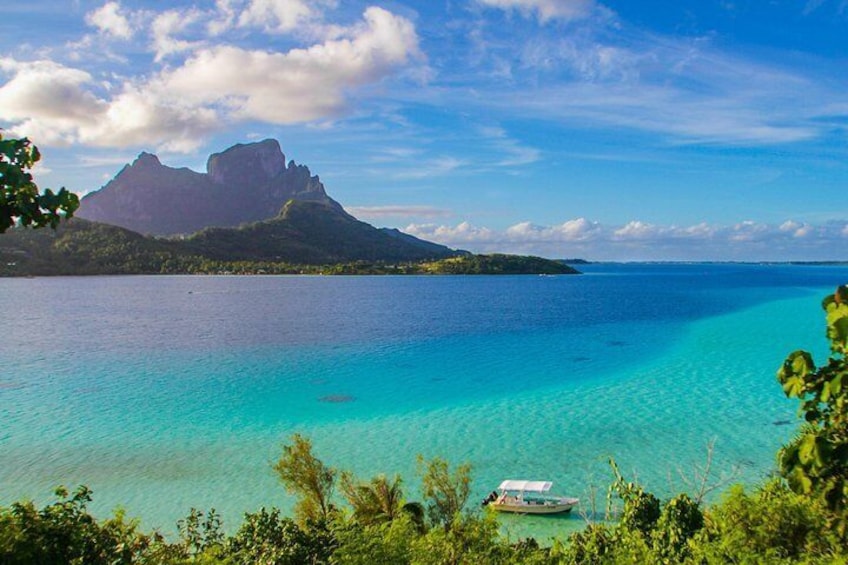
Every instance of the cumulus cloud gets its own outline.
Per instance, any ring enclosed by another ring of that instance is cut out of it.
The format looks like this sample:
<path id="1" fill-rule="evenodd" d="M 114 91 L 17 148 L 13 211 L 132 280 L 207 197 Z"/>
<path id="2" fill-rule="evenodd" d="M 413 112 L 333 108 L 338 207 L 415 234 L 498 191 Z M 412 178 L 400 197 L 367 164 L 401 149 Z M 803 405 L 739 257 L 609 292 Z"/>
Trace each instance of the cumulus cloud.
<path id="1" fill-rule="evenodd" d="M 163 150 L 190 151 L 201 145 L 208 134 L 233 122 L 255 120 L 277 124 L 291 124 L 331 118 L 346 111 L 350 92 L 381 80 L 420 55 L 415 27 L 409 20 L 376 6 L 366 9 L 360 22 L 337 31 L 333 38 L 305 47 L 279 52 L 182 39 L 185 29 L 208 22 L 209 14 L 194 9 L 165 11 L 152 18 L 150 29 L 156 61 L 175 53 L 188 52 L 186 59 L 148 77 L 120 78 L 104 82 L 87 72 L 47 60 L 23 62 L 7 58 L 0 60 L 0 73 L 10 78 L 0 85 L 0 120 L 6 121 L 14 131 L 37 138 L 43 144 L 81 143 L 98 146 L 154 145 Z M 218 2 L 218 9 L 231 9 L 233 5 L 225 0 Z M 278 7 L 293 6 L 298 3 L 280 2 Z"/>
<path id="2" fill-rule="evenodd" d="M 175 98 L 151 96 L 148 92 L 128 86 L 125 90 L 111 100 L 107 109 L 98 121 L 97 127 L 83 129 L 81 141 L 97 146 L 116 147 L 149 144 L 152 140 L 161 150 L 177 152 L 191 152 L 199 147 L 204 137 L 219 127 L 221 121 L 216 111 L 205 107 L 186 104 Z"/>
<path id="3" fill-rule="evenodd" d="M 202 45 L 202 42 L 179 39 L 175 36 L 187 29 L 190 25 L 198 21 L 203 16 L 200 11 L 192 9 L 187 11 L 169 10 L 157 15 L 151 25 L 152 46 L 155 52 L 155 61 L 158 62 L 169 55 L 183 52 Z"/>
<path id="4" fill-rule="evenodd" d="M 549 20 L 556 19 L 568 21 L 584 18 L 590 15 L 595 5 L 594 0 L 477 0 L 483 5 L 504 10 L 515 10 L 526 16 L 536 15 L 540 21 L 545 22 Z"/>
<path id="5" fill-rule="evenodd" d="M 802 238 L 811 234 L 813 230 L 813 227 L 805 223 L 800 223 L 790 220 L 788 220 L 779 226 L 780 231 L 789 233 L 796 238 Z"/>
<path id="6" fill-rule="evenodd" d="M 237 7 L 235 4 L 237 0 L 216 0 L 214 13 L 210 19 L 206 24 L 207 31 L 213 37 L 217 36 L 227 31 L 232 28 L 237 17 Z"/>
<path id="7" fill-rule="evenodd" d="M 348 89 L 380 80 L 418 53 L 417 36 L 411 21 L 376 7 L 366 9 L 363 24 L 352 28 L 346 37 L 283 53 L 244 49 L 232 46 L 217 46 L 198 50 L 181 66 L 165 73 L 158 80 L 157 88 L 180 96 L 200 104 L 225 104 L 233 116 L 240 119 L 255 119 L 278 124 L 296 123 L 334 116 L 345 109 L 345 94 Z"/>
<path id="8" fill-rule="evenodd" d="M 100 33 L 123 39 L 130 39 L 133 35 L 133 30 L 126 15 L 122 12 L 120 4 L 114 1 L 109 1 L 101 7 L 87 14 L 85 19 L 87 24 L 97 28 Z"/>
<path id="9" fill-rule="evenodd" d="M 461 246 L 473 243 L 485 244 L 496 242 L 501 235 L 497 232 L 484 227 L 479 229 L 468 222 L 462 222 L 454 227 L 434 224 L 409 224 L 403 231 L 412 235 L 437 242 L 449 242 L 453 246 Z"/>
<path id="10" fill-rule="evenodd" d="M 109 100 L 96 96 L 93 91 L 96 85 L 91 74 L 49 61 L 26 63 L 5 59 L 0 61 L 0 70 L 14 74 L 13 78 L 0 88 L 0 120 L 12 122 L 14 131 L 38 139 L 40 143 L 59 145 L 82 143 L 97 146 L 124 146 L 154 142 L 161 147 L 176 150 L 192 150 L 198 146 L 200 138 L 211 131 L 217 121 L 213 111 L 202 108 L 194 108 L 181 104 L 178 100 L 153 97 L 129 85 Z"/>
<path id="11" fill-rule="evenodd" d="M 659 229 L 653 225 L 639 221 L 631 221 L 622 227 L 613 231 L 613 237 L 622 240 L 646 240 L 656 236 L 659 233 Z"/>
<path id="12" fill-rule="evenodd" d="M 81 70 L 69 68 L 50 61 L 38 61 L 31 63 L 21 63 L 8 58 L 0 59 L 0 70 L 12 74 L 13 78 L 0 87 L 0 119 L 13 123 L 11 129 L 50 144 L 64 145 L 79 140 L 78 129 L 95 126 L 97 117 L 105 111 L 106 104 L 85 88 L 93 81 L 91 74 Z"/>
<path id="13" fill-rule="evenodd" d="M 843 222 L 833 222 L 815 226 L 789 221 L 776 225 L 747 221 L 728 226 L 701 223 L 690 226 L 663 226 L 635 220 L 619 226 L 607 225 L 579 218 L 552 226 L 540 226 L 525 221 L 500 230 L 474 226 L 465 221 L 454 227 L 435 224 L 410 224 L 404 229 L 407 233 L 453 247 L 461 247 L 477 252 L 527 253 L 555 258 L 579 256 L 596 260 L 715 260 L 719 259 L 754 260 L 826 260 L 843 258 L 834 254 L 834 249 L 841 249 L 848 234 L 848 226 Z"/>
<path id="14" fill-rule="evenodd" d="M 261 28 L 268 32 L 285 33 L 297 30 L 303 26 L 312 24 L 322 18 L 324 8 L 337 6 L 337 0 L 252 0 L 239 17 L 238 25 L 244 27 L 251 26 Z"/>
<path id="15" fill-rule="evenodd" d="M 510 227 L 504 232 L 509 241 L 527 242 L 549 242 L 553 241 L 564 242 L 581 242 L 590 241 L 602 233 L 600 224 L 588 221 L 584 218 L 577 218 L 558 225 L 546 227 L 533 224 L 529 222 L 521 222 Z"/>

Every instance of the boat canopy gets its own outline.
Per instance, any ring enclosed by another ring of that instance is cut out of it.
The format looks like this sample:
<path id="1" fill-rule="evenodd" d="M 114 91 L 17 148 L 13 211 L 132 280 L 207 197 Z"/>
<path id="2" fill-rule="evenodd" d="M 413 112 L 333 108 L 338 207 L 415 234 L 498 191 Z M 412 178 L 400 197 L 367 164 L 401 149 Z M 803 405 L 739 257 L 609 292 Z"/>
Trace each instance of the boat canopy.
<path id="1" fill-rule="evenodd" d="M 504 480 L 498 488 L 501 490 L 511 491 L 534 492 L 546 492 L 550 490 L 553 483 L 549 481 L 538 481 L 516 480 Z"/>

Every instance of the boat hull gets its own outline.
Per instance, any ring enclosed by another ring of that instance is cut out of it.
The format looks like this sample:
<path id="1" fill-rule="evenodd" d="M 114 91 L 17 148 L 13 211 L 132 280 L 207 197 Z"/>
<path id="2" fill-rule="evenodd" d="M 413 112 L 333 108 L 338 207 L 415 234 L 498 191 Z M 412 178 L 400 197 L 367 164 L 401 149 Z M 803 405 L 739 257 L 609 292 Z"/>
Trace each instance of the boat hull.
<path id="1" fill-rule="evenodd" d="M 576 504 L 571 503 L 557 504 L 512 504 L 494 503 L 489 506 L 494 510 L 500 512 L 504 512 L 524 514 L 556 514 L 570 512 Z"/>

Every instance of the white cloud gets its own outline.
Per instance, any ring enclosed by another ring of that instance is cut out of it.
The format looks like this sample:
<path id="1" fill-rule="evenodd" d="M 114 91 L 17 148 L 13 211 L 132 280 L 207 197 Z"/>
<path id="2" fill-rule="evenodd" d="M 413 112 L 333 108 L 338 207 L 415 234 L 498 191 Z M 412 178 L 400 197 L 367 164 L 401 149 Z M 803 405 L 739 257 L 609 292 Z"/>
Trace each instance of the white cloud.
<path id="1" fill-rule="evenodd" d="M 580 218 L 552 226 L 539 226 L 526 221 L 501 230 L 473 226 L 468 222 L 463 222 L 454 227 L 434 224 L 410 224 L 403 230 L 412 235 L 454 247 L 461 247 L 481 253 L 499 252 L 531 254 L 557 258 L 581 256 L 596 260 L 805 260 L 844 259 L 837 254 L 848 234 L 848 225 L 841 222 L 832 222 L 816 226 L 789 221 L 776 225 L 747 221 L 728 226 L 703 223 L 684 227 L 658 225 L 636 220 L 620 226 L 607 226 Z"/>
<path id="2" fill-rule="evenodd" d="M 601 234 L 601 226 L 596 222 L 591 222 L 582 217 L 577 219 L 569 220 L 561 224 L 548 227 L 539 226 L 528 222 L 522 222 L 509 227 L 505 232 L 506 238 L 511 241 L 522 242 L 583 242 L 592 240 Z"/>
<path id="3" fill-rule="evenodd" d="M 220 126 L 220 118 L 213 109 L 181 103 L 177 98 L 152 96 L 148 92 L 128 86 L 121 94 L 111 100 L 107 109 L 96 127 L 81 130 L 81 141 L 92 145 L 114 147 L 144 145 L 154 142 L 160 150 L 178 152 L 192 152 L 200 146 L 204 137 Z"/>
<path id="4" fill-rule="evenodd" d="M 793 237 L 798 238 L 806 237 L 811 234 L 814 228 L 808 224 L 803 224 L 790 220 L 788 220 L 779 226 L 779 230 L 782 232 L 790 233 Z"/>
<path id="5" fill-rule="evenodd" d="M 303 122 L 335 116 L 345 109 L 345 94 L 348 89 L 378 81 L 419 54 L 417 36 L 412 22 L 380 8 L 372 7 L 365 10 L 363 23 L 348 29 L 345 37 L 314 45 L 305 49 L 294 49 L 286 53 L 244 49 L 232 46 L 218 46 L 197 50 L 182 66 L 166 72 L 157 80 L 157 88 L 185 98 L 199 104 L 223 104 L 235 118 L 253 119 L 280 124 Z"/>
<path id="6" fill-rule="evenodd" d="M 623 240 L 645 240 L 654 237 L 659 231 L 657 227 L 651 224 L 638 221 L 631 221 L 624 226 L 614 231 L 613 234 L 615 238 Z"/>
<path id="7" fill-rule="evenodd" d="M 474 42 L 486 54 L 475 56 L 476 83 L 468 85 L 480 94 L 472 102 L 509 114 L 549 120 L 569 127 L 627 129 L 664 135 L 671 142 L 736 145 L 781 144 L 810 140 L 830 132 L 844 113 L 837 107 L 843 96 L 839 84 L 813 77 L 814 70 L 792 70 L 791 65 L 765 64 L 718 48 L 711 36 L 693 37 L 661 36 L 633 28 L 599 5 L 594 5 L 596 15 L 574 23 L 574 31 L 520 27 L 508 34 L 492 32 Z M 508 78 L 497 77 L 481 88 L 479 78 L 492 70 L 492 61 L 513 60 Z M 512 0 L 491 0 L 503 8 L 530 10 L 536 3 Z M 455 100 L 460 105 L 468 95 L 463 90 Z"/>
<path id="8" fill-rule="evenodd" d="M 505 167 L 510 167 L 521 166 L 531 164 L 540 160 L 542 155 L 541 151 L 533 147 L 523 145 L 513 138 L 512 139 L 502 127 L 484 127 L 479 129 L 484 138 L 488 139 L 493 148 L 503 153 L 504 157 L 495 163 L 496 166 Z"/>
<path id="9" fill-rule="evenodd" d="M 412 235 L 437 242 L 450 241 L 452 246 L 460 246 L 472 243 L 491 243 L 498 235 L 496 232 L 487 228 L 479 228 L 474 226 L 468 222 L 461 222 L 456 227 L 444 226 L 439 226 L 435 224 L 409 224 L 403 231 Z"/>
<path id="10" fill-rule="evenodd" d="M 280 125 L 332 118 L 346 111 L 351 91 L 378 82 L 420 55 L 415 27 L 409 20 L 373 6 L 365 11 L 361 22 L 344 29 L 338 37 L 306 47 L 282 52 L 246 49 L 230 45 L 210 46 L 206 43 L 176 38 L 188 28 L 209 18 L 209 14 L 195 10 L 161 12 L 151 20 L 151 33 L 157 61 L 166 55 L 188 50 L 188 59 L 149 77 L 115 78 L 105 87 L 88 72 L 49 61 L 21 62 L 8 58 L 0 59 L 0 71 L 11 78 L 4 84 L 0 83 L 0 120 L 5 120 L 14 131 L 37 138 L 42 145 L 80 143 L 96 146 L 126 147 L 134 145 L 154 146 L 173 151 L 190 151 L 201 145 L 207 135 L 236 121 L 256 120 Z M 231 6 L 226 1 L 218 8 Z"/>
<path id="11" fill-rule="evenodd" d="M 79 127 L 94 127 L 98 116 L 104 112 L 106 103 L 84 88 L 93 80 L 88 72 L 66 67 L 50 61 L 38 61 L 31 63 L 20 63 L 11 59 L 0 59 L 0 70 L 13 74 L 13 78 L 0 87 L 0 119 L 13 123 L 11 129 L 47 144 L 65 145 L 79 140 L 78 131 Z"/>
<path id="12" fill-rule="evenodd" d="M 304 26 L 310 25 L 322 18 L 324 8 L 337 6 L 337 0 L 251 0 L 249 4 L 239 17 L 238 25 L 244 27 L 249 26 L 261 28 L 268 32 L 285 33 L 295 31 Z"/>
<path id="13" fill-rule="evenodd" d="M 731 229 L 729 240 L 736 242 L 745 242 L 754 241 L 762 238 L 768 232 L 768 226 L 751 220 L 747 220 L 734 225 Z M 783 233 L 779 226 L 777 231 Z"/>
<path id="14" fill-rule="evenodd" d="M 483 5 L 504 10 L 516 10 L 528 17 L 535 14 L 541 22 L 545 22 L 552 19 L 573 20 L 584 18 L 590 15 L 595 5 L 594 0 L 477 0 Z"/>
<path id="15" fill-rule="evenodd" d="M 85 18 L 87 24 L 97 28 L 100 33 L 123 39 L 129 39 L 134 35 L 128 19 L 121 11 L 121 7 L 119 3 L 114 1 L 109 1 L 101 7 L 87 14 Z"/>
<path id="16" fill-rule="evenodd" d="M 201 138 L 219 124 L 215 113 L 208 109 L 187 107 L 178 100 L 157 98 L 129 85 L 109 101 L 93 94 L 94 80 L 88 73 L 49 61 L 22 63 L 3 58 L 0 62 L 0 70 L 13 73 L 13 78 L 0 88 L 0 119 L 12 122 L 15 131 L 39 140 L 40 144 L 66 145 L 72 143 L 117 147 L 155 143 L 160 147 L 175 150 L 190 150 L 199 146 Z"/>
<path id="17" fill-rule="evenodd" d="M 202 13 L 193 9 L 187 11 L 169 10 L 156 16 L 151 25 L 152 46 L 155 52 L 155 61 L 158 62 L 169 55 L 186 51 L 199 47 L 203 43 L 178 39 L 174 36 L 184 31 L 191 25 L 196 22 L 202 17 Z"/>

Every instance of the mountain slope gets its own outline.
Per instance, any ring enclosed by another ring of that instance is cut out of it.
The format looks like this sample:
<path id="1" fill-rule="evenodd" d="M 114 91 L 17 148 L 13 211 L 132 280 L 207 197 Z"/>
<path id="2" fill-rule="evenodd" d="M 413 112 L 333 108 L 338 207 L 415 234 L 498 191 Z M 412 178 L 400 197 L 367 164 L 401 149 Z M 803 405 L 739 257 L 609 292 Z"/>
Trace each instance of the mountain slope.
<path id="1" fill-rule="evenodd" d="M 312 176 L 308 168 L 290 161 L 287 165 L 277 140 L 269 139 L 257 143 L 239 144 L 209 157 L 205 174 L 182 168 L 178 169 L 164 166 L 155 155 L 143 153 L 130 165 L 125 166 L 114 179 L 99 190 L 83 197 L 77 217 L 124 227 L 141 233 L 159 235 L 189 234 L 210 226 L 230 227 L 275 217 L 284 203 L 291 199 L 320 202 L 341 210 L 341 206 L 329 197 L 317 176 Z"/>
<path id="2" fill-rule="evenodd" d="M 312 264 L 323 264 L 353 261 L 414 261 L 450 257 L 461 253 L 443 246 L 420 240 L 411 236 L 398 237 L 360 221 L 340 209 L 317 202 L 289 200 L 277 218 L 232 229 L 209 228 L 185 239 L 186 248 L 197 254 L 213 259 L 231 261 L 235 260 L 278 261 Z"/>
<path id="3" fill-rule="evenodd" d="M 174 260 L 184 254 L 180 251 L 178 242 L 157 240 L 120 227 L 74 218 L 61 224 L 56 230 L 44 229 L 36 230 L 17 228 L 0 235 L 0 275 L 10 276 L 33 275 L 78 275 L 160 273 L 165 262 Z"/>

